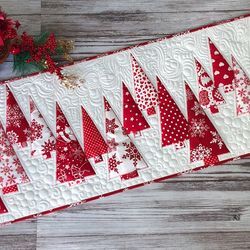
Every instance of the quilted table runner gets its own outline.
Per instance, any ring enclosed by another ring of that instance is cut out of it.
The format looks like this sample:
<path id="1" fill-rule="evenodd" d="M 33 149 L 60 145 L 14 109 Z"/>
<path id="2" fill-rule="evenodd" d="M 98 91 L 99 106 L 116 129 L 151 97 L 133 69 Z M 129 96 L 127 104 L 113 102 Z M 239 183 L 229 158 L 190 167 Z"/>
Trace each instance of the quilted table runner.
<path id="1" fill-rule="evenodd" d="M 89 58 L 64 67 L 64 72 L 79 83 L 79 87 L 71 88 L 60 83 L 56 75 L 52 75 L 47 72 L 35 74 L 28 77 L 2 82 L 0 86 L 0 223 L 4 224 L 47 213 L 95 199 L 183 173 L 222 163 L 229 160 L 237 159 L 250 153 L 250 15 L 163 38 L 93 58 Z"/>

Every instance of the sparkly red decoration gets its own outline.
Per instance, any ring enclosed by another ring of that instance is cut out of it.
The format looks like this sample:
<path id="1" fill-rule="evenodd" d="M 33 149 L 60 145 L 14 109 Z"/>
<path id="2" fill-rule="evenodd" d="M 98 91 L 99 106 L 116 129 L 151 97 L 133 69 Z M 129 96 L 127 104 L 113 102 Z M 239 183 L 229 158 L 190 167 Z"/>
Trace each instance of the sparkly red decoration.
<path id="1" fill-rule="evenodd" d="M 16 42 L 12 47 L 11 52 L 12 54 L 16 55 L 23 52 L 28 53 L 29 57 L 26 61 L 28 63 L 35 63 L 43 68 L 48 70 L 51 74 L 56 73 L 61 80 L 63 76 L 62 77 L 61 69 L 52 58 L 53 55 L 56 55 L 57 44 L 54 33 L 52 33 L 49 35 L 44 43 L 36 43 L 33 37 L 24 32 L 21 36 L 21 40 Z"/>
<path id="2" fill-rule="evenodd" d="M 10 40 L 16 38 L 17 36 L 17 30 L 21 23 L 13 21 L 12 19 L 8 18 L 7 17 L 6 13 L 0 10 L 0 46 L 4 46 L 6 40 Z"/>
<path id="3" fill-rule="evenodd" d="M 68 53 L 73 48 L 72 41 L 68 42 L 63 40 L 56 40 L 55 35 L 53 34 L 42 33 L 40 38 L 36 39 L 29 35 L 25 32 L 19 36 L 17 32 L 20 25 L 19 20 L 15 21 L 11 18 L 7 18 L 7 14 L 0 9 L 0 63 L 4 62 L 10 53 L 14 56 L 14 63 L 13 67 L 16 72 L 23 74 L 27 74 L 32 73 L 35 71 L 46 70 L 52 74 L 56 74 L 61 80 L 65 78 L 62 74 L 61 69 L 54 60 L 53 56 L 57 55 L 61 55 L 67 60 L 71 60 L 71 59 Z"/>
<path id="4" fill-rule="evenodd" d="M 14 46 L 10 49 L 10 53 L 14 55 L 16 55 L 20 53 L 21 52 L 20 48 L 19 48 L 15 46 Z"/>

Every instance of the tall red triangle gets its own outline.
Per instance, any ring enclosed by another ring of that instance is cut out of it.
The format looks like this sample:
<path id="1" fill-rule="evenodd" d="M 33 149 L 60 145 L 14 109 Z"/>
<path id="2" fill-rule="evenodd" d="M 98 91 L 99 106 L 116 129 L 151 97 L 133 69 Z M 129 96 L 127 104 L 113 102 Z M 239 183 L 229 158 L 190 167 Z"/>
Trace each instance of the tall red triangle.
<path id="1" fill-rule="evenodd" d="M 218 156 L 222 154 L 229 153 L 229 151 L 216 129 L 200 105 L 194 94 L 188 84 L 186 82 L 185 86 L 186 90 L 187 102 L 188 120 L 189 124 L 190 156 L 190 161 L 194 162 L 202 160 L 207 164 L 212 164 L 218 161 Z"/>
<path id="2" fill-rule="evenodd" d="M 225 101 L 218 88 L 215 87 L 213 82 L 212 80 L 201 64 L 196 58 L 195 60 L 196 70 L 198 79 L 199 91 L 199 99 L 200 105 L 204 108 L 211 109 L 209 110 L 213 113 L 217 113 L 219 112 L 218 107 L 220 105 L 224 103 L 225 103 Z"/>
<path id="3" fill-rule="evenodd" d="M 17 184 L 25 183 L 29 182 L 29 179 L 21 163 L 18 158 L 16 153 L 13 148 L 12 145 L 8 139 L 8 138 L 1 123 L 0 124 L 0 153 L 1 157 L 0 164 L 0 187 L 2 191 L 4 194 L 12 192 L 16 192 L 18 191 Z"/>
<path id="4" fill-rule="evenodd" d="M 84 148 L 86 155 L 87 158 L 94 158 L 96 162 L 98 162 L 103 159 L 102 158 L 102 154 L 104 154 L 108 152 L 108 146 L 104 139 L 89 115 L 83 107 L 82 108 L 82 112 L 83 132 L 84 144 Z"/>
<path id="5" fill-rule="evenodd" d="M 144 117 L 138 106 L 135 102 L 130 92 L 127 87 L 124 83 L 122 83 L 123 87 L 123 125 L 127 133 L 133 133 L 135 134 L 150 127 L 148 123 Z"/>
<path id="6" fill-rule="evenodd" d="M 157 92 L 153 85 L 146 74 L 142 68 L 133 56 L 131 54 L 132 65 L 132 69 L 133 77 L 135 92 L 136 101 L 138 105 L 140 110 L 142 111 L 146 110 L 148 114 L 148 115 L 152 115 L 156 113 L 155 108 L 158 104 L 158 97 Z"/>
<path id="7" fill-rule="evenodd" d="M 6 84 L 6 100 L 7 104 L 6 119 L 6 132 L 9 140 L 11 144 L 15 144 L 21 147 L 23 147 L 27 146 L 27 142 L 29 141 L 29 136 L 30 130 L 29 125 L 15 98 L 10 90 Z"/>
<path id="8" fill-rule="evenodd" d="M 157 81 L 159 101 L 161 128 L 161 133 L 162 147 L 164 147 L 173 144 L 178 144 L 185 141 L 188 137 L 188 123 L 175 102 L 164 86 L 160 79 L 157 76 Z"/>
<path id="9" fill-rule="evenodd" d="M 218 49 L 215 45 L 211 40 L 212 39 L 208 39 L 209 43 L 210 53 L 212 61 L 213 74 L 214 78 L 214 84 L 216 88 L 223 86 L 225 92 L 229 92 L 233 90 L 234 88 L 234 75 L 233 71 L 231 67 Z"/>
<path id="10" fill-rule="evenodd" d="M 147 165 L 142 156 L 136 147 L 127 134 L 124 130 L 124 128 L 110 105 L 104 97 L 105 115 L 106 135 L 109 147 L 108 159 L 108 163 L 109 177 L 112 178 L 119 177 L 123 180 L 139 177 L 138 169 L 147 168 Z"/>
<path id="11" fill-rule="evenodd" d="M 235 81 L 235 86 L 236 106 L 236 111 L 237 115 L 249 114 L 250 112 L 250 80 L 246 73 L 239 64 L 235 58 L 235 57 L 232 56 L 233 69 L 234 73 Z"/>
<path id="12" fill-rule="evenodd" d="M 48 126 L 42 115 L 36 106 L 34 102 L 30 96 L 30 130 L 31 151 L 31 155 L 34 156 L 42 156 L 47 159 L 52 157 L 51 153 L 56 150 L 55 149 L 56 140 L 52 132 Z"/>
<path id="13" fill-rule="evenodd" d="M 84 180 L 85 177 L 95 175 L 95 173 L 93 169 L 75 136 L 68 122 L 59 105 L 56 103 L 56 163 L 57 167 L 56 172 L 56 177 L 58 181 L 62 183 L 65 182 L 80 180 Z"/>
<path id="14" fill-rule="evenodd" d="M 8 210 L 5 205 L 1 197 L 0 200 L 0 214 L 8 213 Z"/>

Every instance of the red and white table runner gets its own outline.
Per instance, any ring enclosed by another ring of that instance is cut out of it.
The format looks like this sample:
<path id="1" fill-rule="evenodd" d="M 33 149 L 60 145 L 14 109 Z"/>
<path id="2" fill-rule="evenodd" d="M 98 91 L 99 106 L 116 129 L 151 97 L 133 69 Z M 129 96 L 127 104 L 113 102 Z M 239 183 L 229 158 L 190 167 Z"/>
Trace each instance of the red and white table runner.
<path id="1" fill-rule="evenodd" d="M 57 77 L 45 72 L 23 78 L 2 82 L 0 88 L 0 223 L 5 224 L 46 213 L 115 193 L 186 172 L 221 163 L 250 154 L 250 25 L 250 15 L 160 39 L 133 47 L 77 62 L 73 65 L 63 67 L 65 72 L 75 74 L 85 79 L 85 83 L 78 88 L 68 89 L 61 85 Z"/>

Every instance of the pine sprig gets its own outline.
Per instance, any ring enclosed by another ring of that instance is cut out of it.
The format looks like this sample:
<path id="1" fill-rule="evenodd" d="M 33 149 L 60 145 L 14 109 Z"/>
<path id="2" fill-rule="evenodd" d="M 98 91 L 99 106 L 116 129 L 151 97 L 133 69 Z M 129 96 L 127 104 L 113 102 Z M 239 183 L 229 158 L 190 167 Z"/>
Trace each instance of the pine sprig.
<path id="1" fill-rule="evenodd" d="M 73 59 L 69 56 L 69 52 L 73 49 L 73 41 L 68 41 L 57 39 L 53 33 L 46 32 L 42 32 L 41 35 L 34 37 L 24 32 L 22 34 L 18 34 L 18 29 L 20 25 L 19 20 L 15 21 L 7 16 L 7 14 L 0 8 L 0 63 L 3 63 L 5 61 L 9 54 L 13 55 L 13 70 L 16 74 L 20 75 L 24 75 L 43 70 L 47 70 L 50 74 L 56 74 L 62 81 L 69 78 L 65 77 L 60 66 L 56 63 L 56 59 L 60 59 L 63 58 L 69 61 Z"/>
<path id="2" fill-rule="evenodd" d="M 46 67 L 45 67 L 39 63 L 31 62 L 27 63 L 27 61 L 30 57 L 30 53 L 27 51 L 23 52 L 22 52 L 16 55 L 14 55 L 13 70 L 17 75 L 25 75 L 30 74 L 46 69 Z"/>
<path id="3" fill-rule="evenodd" d="M 56 73 L 60 77 L 62 76 L 60 67 L 58 67 L 53 58 L 63 56 L 66 60 L 70 59 L 68 52 L 73 48 L 72 41 L 56 40 L 53 33 L 43 32 L 41 35 L 34 38 L 29 36 L 25 33 L 21 36 L 21 38 L 15 46 L 20 52 L 14 55 L 14 62 L 13 69 L 16 73 L 20 75 L 24 75 L 36 72 L 47 69 L 52 73 Z"/>

